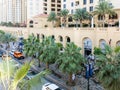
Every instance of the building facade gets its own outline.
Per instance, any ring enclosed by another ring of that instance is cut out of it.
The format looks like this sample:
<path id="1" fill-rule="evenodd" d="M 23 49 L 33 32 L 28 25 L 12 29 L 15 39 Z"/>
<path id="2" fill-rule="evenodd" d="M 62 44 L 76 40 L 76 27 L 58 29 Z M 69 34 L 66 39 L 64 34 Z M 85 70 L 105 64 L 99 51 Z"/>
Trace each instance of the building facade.
<path id="1" fill-rule="evenodd" d="M 120 28 L 116 27 L 102 28 L 77 28 L 79 29 L 75 28 L 12 28 L 4 27 L 0 27 L 0 30 L 5 30 L 3 31 L 8 32 L 16 36 L 16 37 L 23 36 L 24 38 L 28 38 L 29 35 L 33 33 L 36 36 L 41 39 L 42 39 L 47 36 L 52 36 L 55 40 L 55 41 L 60 43 L 64 45 L 65 47 L 66 43 L 73 42 L 79 47 L 83 48 L 82 49 L 81 53 L 84 55 L 89 55 L 87 54 L 93 53 L 94 49 L 94 47 L 101 47 L 99 48 L 104 49 L 105 44 L 107 44 L 111 46 L 111 47 L 120 46 L 120 37 L 119 39 L 120 33 Z"/>
<path id="2" fill-rule="evenodd" d="M 104 1 L 102 0 L 61 0 L 61 9 L 68 9 L 69 11 L 69 15 L 74 15 L 72 14 L 74 14 L 76 10 L 80 8 L 86 10 L 84 11 L 90 12 L 90 13 L 94 11 L 96 6 L 97 6 L 99 2 Z M 108 4 L 114 6 L 114 11 L 117 13 L 116 16 L 111 17 L 111 18 L 108 16 L 106 16 L 106 23 L 109 24 L 114 25 L 119 21 L 120 13 L 120 2 L 117 1 L 119 0 L 106 0 L 110 3 Z M 104 21 L 100 19 L 99 16 L 94 16 L 93 19 L 94 17 L 93 21 L 95 25 L 96 26 L 100 26 L 98 27 L 102 26 L 102 21 Z M 75 21 L 70 19 L 69 18 L 72 18 L 69 16 L 68 18 L 67 22 L 68 24 L 68 28 L 72 23 L 72 26 L 75 26 Z M 88 21 L 87 23 L 88 25 L 86 26 L 90 26 L 91 21 Z M 115 18 L 113 17 L 117 17 Z"/>
<path id="3" fill-rule="evenodd" d="M 1 13 L 0 18 L 0 22 L 4 22 L 9 23 L 7 22 L 16 23 L 22 23 L 26 22 L 27 18 L 27 14 L 26 13 L 27 11 L 26 0 L 1 0 L 0 5 L 0 11 Z"/>

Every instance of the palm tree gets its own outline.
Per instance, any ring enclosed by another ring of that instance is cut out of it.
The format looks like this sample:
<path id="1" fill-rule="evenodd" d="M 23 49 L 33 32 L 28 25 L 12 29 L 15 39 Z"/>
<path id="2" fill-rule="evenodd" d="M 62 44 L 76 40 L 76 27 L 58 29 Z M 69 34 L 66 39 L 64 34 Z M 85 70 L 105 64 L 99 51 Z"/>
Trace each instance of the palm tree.
<path id="1" fill-rule="evenodd" d="M 17 69 L 16 70 L 17 67 L 14 61 L 13 63 L 11 60 L 2 60 L 0 63 L 0 79 L 1 83 L 0 84 L 2 89 L 0 90 L 16 90 L 18 83 L 25 77 L 27 73 L 30 68 L 30 63 L 28 63 L 24 64 L 21 68 Z"/>
<path id="2" fill-rule="evenodd" d="M 83 9 L 77 9 L 73 17 L 74 17 L 75 20 L 79 20 L 80 22 L 80 26 L 82 26 L 82 21 L 85 20 L 89 19 L 90 16 L 89 16 L 88 12 Z"/>
<path id="3" fill-rule="evenodd" d="M 55 12 L 51 12 L 48 17 L 48 21 L 52 22 L 53 27 L 54 27 L 54 23 L 57 19 Z"/>
<path id="4" fill-rule="evenodd" d="M 57 59 L 59 54 L 59 50 L 58 46 L 55 42 L 53 38 L 52 40 L 52 37 L 47 37 L 42 41 L 43 45 L 42 49 L 43 51 L 40 56 L 41 61 L 45 63 L 46 63 L 46 69 L 49 69 L 49 64 L 54 63 Z"/>
<path id="5" fill-rule="evenodd" d="M 4 34 L 3 34 L 1 38 L 1 42 L 8 44 L 7 45 L 6 49 L 8 49 L 10 47 L 9 42 L 14 41 L 16 41 L 16 37 L 10 34 L 11 33 L 6 33 Z"/>
<path id="6" fill-rule="evenodd" d="M 63 21 L 62 25 L 63 23 L 66 28 L 66 23 L 67 19 L 66 21 L 69 11 L 70 10 L 64 9 L 60 11 L 60 16 L 63 17 L 62 21 Z"/>
<path id="7" fill-rule="evenodd" d="M 69 78 L 68 83 L 69 85 L 73 85 L 72 80 L 72 74 L 76 74 L 78 71 L 82 70 L 82 65 L 81 67 L 82 63 L 83 65 L 84 59 L 83 57 L 80 53 L 81 48 L 77 47 L 72 41 L 71 43 L 67 44 L 66 48 L 64 48 L 64 52 L 59 55 L 59 58 L 57 62 L 59 65 L 59 69 L 65 73 L 69 74 Z"/>
<path id="8" fill-rule="evenodd" d="M 96 60 L 97 58 L 96 63 L 99 68 L 99 71 L 97 73 L 97 77 L 101 82 L 104 87 L 108 90 L 119 90 L 120 88 L 120 84 L 119 86 L 120 80 L 120 64 L 119 66 L 120 62 L 120 47 L 118 48 L 112 49 L 110 46 L 106 45 L 105 48 L 105 50 L 100 52 L 100 53 L 96 55 Z"/>
<path id="9" fill-rule="evenodd" d="M 104 26 L 105 20 L 105 16 L 106 14 L 110 15 L 114 15 L 115 13 L 113 10 L 113 6 L 112 5 L 108 5 L 110 4 L 106 1 L 103 1 L 99 2 L 99 3 L 95 8 L 94 15 L 98 15 L 102 17 L 103 17 L 103 28 Z"/>
<path id="10" fill-rule="evenodd" d="M 36 36 L 34 36 L 34 34 L 33 34 L 31 35 L 30 35 L 28 39 L 24 40 L 24 53 L 28 56 L 29 56 L 33 58 L 36 53 L 38 50 L 38 48 L 36 47 L 38 47 L 40 42 L 39 39 L 38 40 Z"/>

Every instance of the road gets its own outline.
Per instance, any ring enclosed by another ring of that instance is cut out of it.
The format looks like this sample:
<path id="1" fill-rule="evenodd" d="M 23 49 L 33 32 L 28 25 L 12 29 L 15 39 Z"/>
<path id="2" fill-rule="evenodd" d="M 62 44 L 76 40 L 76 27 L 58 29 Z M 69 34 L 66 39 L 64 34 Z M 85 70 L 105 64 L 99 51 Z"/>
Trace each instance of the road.
<path id="1" fill-rule="evenodd" d="M 30 90 L 42 90 L 42 86 L 46 83 L 54 83 L 50 80 L 45 79 L 47 78 L 42 78 L 41 81 L 41 83 L 39 83 L 35 86 L 37 87 L 32 87 L 32 89 Z M 11 55 L 9 54 L 12 58 L 14 60 L 18 63 L 22 65 L 21 61 L 20 63 L 21 60 L 19 60 L 15 58 Z M 68 90 L 64 88 L 61 86 L 61 85 L 58 85 L 59 87 L 65 90 Z M 5 46 L 1 49 L 0 50 L 6 51 L 5 50 Z M 23 59 L 22 61 L 25 61 L 29 59 L 27 58 Z M 12 47 L 12 44 L 10 44 L 10 47 Z M 12 50 L 11 48 L 10 50 Z M 1 57 L 0 59 L 1 61 Z M 57 84 L 56 83 L 56 85 L 57 85 Z"/>

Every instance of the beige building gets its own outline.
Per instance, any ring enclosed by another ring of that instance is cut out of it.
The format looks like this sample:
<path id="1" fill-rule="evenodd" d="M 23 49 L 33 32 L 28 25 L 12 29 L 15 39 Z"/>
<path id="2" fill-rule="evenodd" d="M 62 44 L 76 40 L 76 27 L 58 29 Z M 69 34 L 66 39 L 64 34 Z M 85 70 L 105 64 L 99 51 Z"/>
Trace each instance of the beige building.
<path id="1" fill-rule="evenodd" d="M 29 37 L 27 36 L 33 33 L 41 39 L 42 39 L 46 36 L 52 36 L 56 41 L 57 42 L 62 43 L 65 47 L 66 43 L 73 42 L 78 46 L 82 48 L 82 53 L 85 55 L 89 55 L 87 54 L 93 53 L 94 47 L 99 47 L 103 49 L 104 49 L 104 45 L 107 44 L 112 45 L 110 46 L 114 47 L 118 45 L 120 46 L 120 28 L 115 27 L 103 28 L 77 28 L 79 29 L 75 28 L 39 28 L 41 29 L 35 28 L 14 28 L 0 27 L 0 30 L 4 30 L 5 32 L 9 32 L 16 36 L 17 37 L 22 36 L 26 38 Z"/>
<path id="2" fill-rule="evenodd" d="M 61 9 L 68 9 L 69 11 L 69 15 L 67 21 L 68 25 L 66 26 L 71 27 L 75 27 L 76 25 L 75 26 L 76 21 L 73 20 L 71 16 L 72 15 L 74 14 L 76 10 L 80 8 L 85 10 L 91 13 L 92 12 L 95 10 L 96 4 L 97 6 L 99 2 L 104 1 L 102 0 L 62 0 L 61 5 Z M 120 5 L 119 7 L 120 3 L 120 2 L 117 1 L 119 0 L 106 0 L 110 3 L 109 4 L 114 6 L 114 9 L 117 14 L 111 17 L 106 15 L 106 19 L 105 22 L 108 27 L 108 25 L 110 26 L 115 25 L 113 26 L 118 25 L 119 18 L 120 16 L 119 17 Z M 93 17 L 93 21 L 95 25 L 96 26 L 100 26 L 98 27 L 102 26 L 102 21 L 103 21 L 101 17 L 99 16 L 95 16 Z M 92 18 L 91 20 L 86 22 L 87 21 L 83 22 L 85 21 L 82 22 L 84 27 L 90 27 L 91 23 Z M 78 24 L 79 27 L 79 22 L 77 22 Z"/>
<path id="3" fill-rule="evenodd" d="M 52 23 L 47 21 L 48 15 L 46 14 L 39 14 L 41 15 L 34 16 L 32 19 L 28 20 L 27 25 L 28 28 L 41 28 L 52 27 Z"/>

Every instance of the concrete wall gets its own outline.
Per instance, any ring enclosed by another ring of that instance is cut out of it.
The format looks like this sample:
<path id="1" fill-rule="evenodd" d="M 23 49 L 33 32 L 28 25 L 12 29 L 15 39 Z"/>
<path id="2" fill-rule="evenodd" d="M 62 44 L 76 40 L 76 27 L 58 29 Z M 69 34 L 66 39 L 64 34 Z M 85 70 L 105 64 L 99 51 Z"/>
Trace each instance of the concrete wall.
<path id="1" fill-rule="evenodd" d="M 0 27 L 0 30 L 4 30 L 5 32 L 9 32 L 19 37 L 20 36 L 24 36 L 26 39 L 28 36 L 28 35 L 33 33 L 37 36 L 38 33 L 41 39 L 42 35 L 47 36 L 54 35 L 56 42 L 60 42 L 59 37 L 60 36 L 64 37 L 63 38 L 63 42 L 61 42 L 65 47 L 67 37 L 69 37 L 71 41 L 72 42 L 73 42 L 78 46 L 82 48 L 82 52 L 85 53 L 83 52 L 84 50 L 84 40 L 85 38 L 89 38 L 92 42 L 92 52 L 95 46 L 98 47 L 100 46 L 100 40 L 105 40 L 108 45 L 110 41 L 112 48 L 113 47 L 115 47 L 117 42 L 120 41 L 120 29 L 115 27 L 105 28 L 77 28 L 79 29 L 75 28 L 42 28 L 44 29 L 40 28 L 42 29 L 28 28 L 14 28 Z M 110 40 L 111 38 L 111 43 Z"/>

